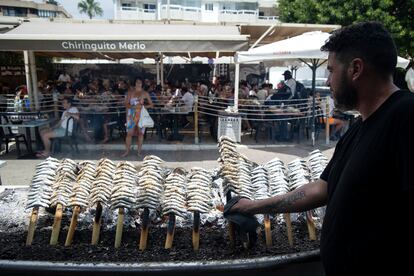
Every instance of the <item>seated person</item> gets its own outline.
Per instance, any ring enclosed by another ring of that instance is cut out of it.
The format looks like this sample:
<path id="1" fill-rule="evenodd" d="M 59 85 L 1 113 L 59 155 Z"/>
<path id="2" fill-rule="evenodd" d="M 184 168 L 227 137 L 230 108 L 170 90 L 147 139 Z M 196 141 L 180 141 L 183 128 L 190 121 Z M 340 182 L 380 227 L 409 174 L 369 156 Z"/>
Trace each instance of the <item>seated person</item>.
<path id="1" fill-rule="evenodd" d="M 330 140 L 335 141 L 339 139 L 340 139 L 341 135 L 346 123 L 343 117 L 344 116 L 341 116 L 340 112 L 335 110 L 334 100 L 333 99 L 331 93 L 327 98 L 327 99 L 329 103 L 329 115 L 328 120 L 331 130 L 330 136 Z M 325 119 L 326 117 L 326 101 L 321 100 L 323 101 L 320 101 L 320 107 L 324 116 Z M 320 99 L 320 96 L 318 92 L 316 95 L 316 99 Z"/>
<path id="2" fill-rule="evenodd" d="M 281 101 L 285 101 L 289 99 L 291 95 L 291 91 L 289 86 L 288 86 L 282 82 L 280 82 L 277 87 L 277 88 L 276 92 L 270 95 L 265 101 L 265 105 L 277 106 L 282 104 L 283 102 Z"/>
<path id="3" fill-rule="evenodd" d="M 186 89 L 185 88 L 185 92 L 182 98 L 181 99 L 184 104 L 185 108 L 185 111 L 192 112 L 195 99 L 192 93 Z"/>
<path id="4" fill-rule="evenodd" d="M 50 138 L 61 137 L 65 136 L 66 132 L 66 127 L 68 127 L 68 134 L 72 133 L 73 129 L 73 123 L 72 121 L 67 125 L 68 118 L 72 116 L 75 120 L 79 120 L 79 112 L 77 108 L 72 106 L 72 100 L 69 98 L 63 98 L 63 106 L 65 110 L 62 115 L 60 120 L 54 128 L 50 129 L 46 129 L 42 130 L 40 134 L 44 145 L 44 151 L 37 154 L 38 157 L 49 157 L 51 148 Z"/>

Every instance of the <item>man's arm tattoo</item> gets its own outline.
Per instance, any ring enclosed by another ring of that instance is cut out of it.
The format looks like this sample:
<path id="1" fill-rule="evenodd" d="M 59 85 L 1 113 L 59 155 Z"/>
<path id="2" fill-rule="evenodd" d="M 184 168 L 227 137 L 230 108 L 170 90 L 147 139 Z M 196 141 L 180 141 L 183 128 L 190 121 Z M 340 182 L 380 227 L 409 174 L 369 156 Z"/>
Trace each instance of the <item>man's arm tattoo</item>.
<path id="1" fill-rule="evenodd" d="M 279 213 L 291 212 L 291 207 L 298 201 L 302 199 L 306 196 L 305 191 L 302 190 L 294 193 L 282 199 L 271 206 L 270 207 L 272 211 L 276 211 Z"/>

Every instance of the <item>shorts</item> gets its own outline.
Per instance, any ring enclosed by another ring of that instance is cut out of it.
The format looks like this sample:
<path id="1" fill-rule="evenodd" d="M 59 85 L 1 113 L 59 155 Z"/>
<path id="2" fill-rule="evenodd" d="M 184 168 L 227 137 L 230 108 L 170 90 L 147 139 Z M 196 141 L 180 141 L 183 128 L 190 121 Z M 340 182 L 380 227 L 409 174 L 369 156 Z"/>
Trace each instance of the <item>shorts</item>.
<path id="1" fill-rule="evenodd" d="M 55 128 L 51 131 L 54 133 L 54 137 L 64 137 L 66 133 L 66 129 L 61 127 L 57 127 L 59 128 Z"/>
<path id="2" fill-rule="evenodd" d="M 329 125 L 331 125 L 335 123 L 335 119 L 333 117 L 329 117 L 328 120 Z M 326 120 L 326 118 L 320 118 L 319 122 L 322 124 L 325 124 Z"/>

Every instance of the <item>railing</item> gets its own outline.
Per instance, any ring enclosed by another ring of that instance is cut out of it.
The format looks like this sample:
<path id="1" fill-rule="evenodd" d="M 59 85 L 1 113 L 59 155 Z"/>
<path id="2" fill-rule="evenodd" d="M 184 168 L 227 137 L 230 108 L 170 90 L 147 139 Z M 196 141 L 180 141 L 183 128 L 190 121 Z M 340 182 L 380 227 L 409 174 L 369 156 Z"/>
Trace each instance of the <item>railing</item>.
<path id="1" fill-rule="evenodd" d="M 201 8 L 183 6 L 179 5 L 170 5 L 169 8 L 169 16 L 168 13 L 168 5 L 161 5 L 161 19 L 183 20 L 196 21 L 200 21 L 201 19 Z"/>
<path id="2" fill-rule="evenodd" d="M 279 17 L 277 16 L 258 16 L 258 20 L 256 21 L 265 23 L 270 21 L 275 22 L 279 22 Z"/>
<path id="3" fill-rule="evenodd" d="M 280 121 L 298 122 L 300 120 L 309 124 L 313 116 L 312 99 L 297 99 L 268 101 L 260 101 L 253 99 L 240 99 L 238 106 L 238 113 L 244 120 L 254 123 L 252 124 Z M 83 126 L 87 127 L 89 121 L 94 122 L 98 119 L 107 121 L 115 124 L 123 128 L 125 121 L 125 114 L 126 110 L 124 97 L 119 95 L 102 96 L 96 95 L 94 96 L 74 97 L 73 101 L 73 105 L 77 107 L 79 111 L 81 120 L 85 121 Z M 40 102 L 41 111 L 35 111 L 32 102 L 30 108 L 22 108 L 14 97 L 14 95 L 4 95 L 3 99 L 0 103 L 0 112 L 7 112 L 19 114 L 27 114 L 35 112 L 35 114 L 49 114 L 56 119 L 60 118 L 60 114 L 64 111 L 62 104 L 63 95 L 53 97 L 52 95 L 45 95 Z M 209 118 L 218 117 L 229 106 L 234 106 L 234 100 L 226 98 L 205 96 L 197 96 L 192 109 L 194 113 L 194 126 L 198 125 L 198 117 Z M 157 96 L 157 100 L 153 103 L 155 107 L 148 109 L 150 115 L 159 118 L 170 118 L 172 114 L 183 112 L 191 112 L 190 108 L 185 106 L 180 97 L 162 96 Z M 325 106 L 328 100 L 321 98 L 316 101 L 315 117 L 325 118 L 329 111 L 329 107 Z M 198 131 L 194 128 L 195 141 L 198 141 Z"/>
<path id="4" fill-rule="evenodd" d="M 220 10 L 219 13 L 219 21 L 222 22 L 254 22 L 257 20 L 258 16 L 258 11 L 256 10 Z"/>
<path id="5" fill-rule="evenodd" d="M 278 22 L 278 16 L 259 16 L 259 10 L 219 10 L 218 22 L 260 22 L 264 23 L 269 22 Z M 160 5 L 161 13 L 161 19 L 181 20 L 194 21 L 202 21 L 202 9 L 197 7 L 192 7 L 177 5 L 169 5 L 169 16 L 168 13 L 168 5 Z M 118 15 L 120 19 L 145 20 L 157 20 L 157 9 L 144 9 L 137 7 L 120 7 L 118 10 Z"/>
<path id="6" fill-rule="evenodd" d="M 157 20 L 157 10 L 155 9 L 144 9 L 136 7 L 121 7 L 118 11 L 118 16 L 123 19 L 144 20 Z"/>

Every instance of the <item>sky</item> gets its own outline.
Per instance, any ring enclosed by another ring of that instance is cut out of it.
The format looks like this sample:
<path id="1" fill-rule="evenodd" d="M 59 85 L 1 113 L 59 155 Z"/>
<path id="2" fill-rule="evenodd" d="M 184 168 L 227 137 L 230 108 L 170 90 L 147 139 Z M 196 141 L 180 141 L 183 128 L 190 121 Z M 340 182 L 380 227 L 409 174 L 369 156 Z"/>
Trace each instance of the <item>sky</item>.
<path id="1" fill-rule="evenodd" d="M 77 8 L 77 7 L 79 0 L 57 0 L 58 3 L 65 8 L 65 10 L 69 12 L 72 16 L 73 18 L 77 18 L 86 19 L 89 17 L 85 14 L 80 14 Z M 95 0 L 100 3 L 101 8 L 103 9 L 103 13 L 104 13 L 102 17 L 93 17 L 97 19 L 99 18 L 112 19 L 114 15 L 113 2 L 113 0 Z M 35 2 L 44 2 L 41 0 L 35 0 Z"/>

